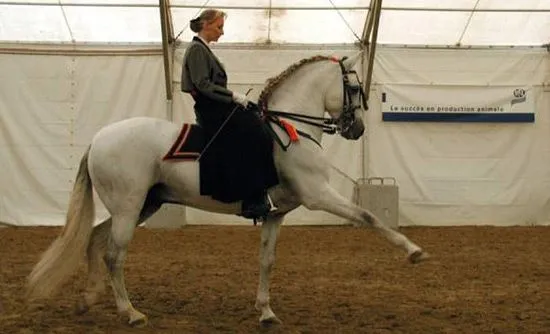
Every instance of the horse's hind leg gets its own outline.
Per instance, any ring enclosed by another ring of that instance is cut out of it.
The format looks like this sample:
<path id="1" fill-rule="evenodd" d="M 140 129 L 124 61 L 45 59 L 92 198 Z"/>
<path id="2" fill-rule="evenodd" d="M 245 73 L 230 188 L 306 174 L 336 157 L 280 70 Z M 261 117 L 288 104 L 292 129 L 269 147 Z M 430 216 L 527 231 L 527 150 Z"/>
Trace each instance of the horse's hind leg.
<path id="1" fill-rule="evenodd" d="M 98 298 L 99 294 L 103 292 L 105 288 L 103 265 L 105 261 L 105 255 L 112 225 L 112 218 L 108 219 L 94 227 L 87 250 L 88 266 L 88 275 L 86 287 L 81 299 L 78 302 L 76 306 L 76 313 L 81 314 L 86 313 L 91 306 L 95 304 Z M 142 223 L 154 214 L 162 206 L 162 201 L 157 191 L 159 187 L 154 187 L 149 192 L 137 223 L 138 224 Z"/>
<path id="2" fill-rule="evenodd" d="M 104 256 L 106 251 L 109 234 L 112 224 L 111 217 L 109 219 L 94 227 L 87 250 L 88 268 L 88 276 L 85 290 L 81 299 L 76 306 L 76 314 L 82 314 L 88 311 L 90 307 L 96 303 L 99 294 L 105 290 L 105 283 L 103 273 Z"/>

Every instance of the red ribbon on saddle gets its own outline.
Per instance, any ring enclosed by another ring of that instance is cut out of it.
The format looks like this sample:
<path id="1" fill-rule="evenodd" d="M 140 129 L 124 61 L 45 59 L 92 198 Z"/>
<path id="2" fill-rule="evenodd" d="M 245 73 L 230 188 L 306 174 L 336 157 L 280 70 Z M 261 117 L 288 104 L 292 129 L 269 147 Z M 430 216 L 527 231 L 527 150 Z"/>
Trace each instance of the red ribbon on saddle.
<path id="1" fill-rule="evenodd" d="M 285 130 L 289 136 L 291 142 L 295 142 L 299 141 L 299 136 L 296 128 L 290 123 L 284 120 L 280 119 L 279 118 L 279 122 L 284 126 Z"/>

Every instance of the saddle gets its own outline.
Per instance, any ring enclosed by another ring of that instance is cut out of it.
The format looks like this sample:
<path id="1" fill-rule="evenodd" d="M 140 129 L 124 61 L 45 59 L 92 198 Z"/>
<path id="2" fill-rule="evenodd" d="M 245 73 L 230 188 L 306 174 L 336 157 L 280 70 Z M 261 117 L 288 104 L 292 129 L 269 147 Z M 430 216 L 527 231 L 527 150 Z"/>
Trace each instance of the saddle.
<path id="1" fill-rule="evenodd" d="M 199 159 L 203 150 L 206 145 L 206 141 L 203 128 L 195 124 L 183 123 L 180 133 L 168 151 L 163 158 L 163 160 L 195 161 Z M 289 143 L 285 145 L 282 140 L 273 131 L 271 134 L 275 141 L 285 150 L 288 148 L 291 143 L 299 141 L 299 135 L 302 132 L 297 130 L 294 126 L 287 121 L 277 118 L 276 120 L 270 119 L 272 121 L 276 121 L 276 124 L 284 130 L 289 137 L 290 141 Z"/>

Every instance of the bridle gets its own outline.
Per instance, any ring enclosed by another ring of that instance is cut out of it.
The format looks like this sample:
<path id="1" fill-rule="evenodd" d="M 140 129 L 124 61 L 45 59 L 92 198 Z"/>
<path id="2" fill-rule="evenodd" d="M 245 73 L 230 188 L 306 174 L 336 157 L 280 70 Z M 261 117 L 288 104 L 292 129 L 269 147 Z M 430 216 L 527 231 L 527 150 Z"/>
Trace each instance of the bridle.
<path id="1" fill-rule="evenodd" d="M 345 57 L 338 61 L 342 72 L 343 88 L 343 107 L 342 112 L 339 117 L 335 121 L 339 126 L 338 132 L 344 132 L 353 126 L 356 120 L 355 114 L 355 110 L 363 107 L 364 110 L 368 110 L 368 106 L 365 93 L 363 87 L 363 85 L 356 71 L 354 70 L 346 70 L 342 62 L 347 58 Z M 353 84 L 350 80 L 349 75 L 353 75 L 357 82 Z M 361 101 L 357 101 L 358 98 Z"/>
<path id="2" fill-rule="evenodd" d="M 347 57 L 340 59 L 335 59 L 339 64 L 342 73 L 343 91 L 343 101 L 342 112 L 338 118 L 322 117 L 309 116 L 293 113 L 267 109 L 262 111 L 263 116 L 268 120 L 276 122 L 277 117 L 284 118 L 311 125 L 321 128 L 324 133 L 330 134 L 341 133 L 346 131 L 352 127 L 356 121 L 355 111 L 362 107 L 366 110 L 368 109 L 365 93 L 363 89 L 361 80 L 355 70 L 347 70 L 343 63 Z M 350 81 L 350 75 L 352 75 L 356 82 Z"/>

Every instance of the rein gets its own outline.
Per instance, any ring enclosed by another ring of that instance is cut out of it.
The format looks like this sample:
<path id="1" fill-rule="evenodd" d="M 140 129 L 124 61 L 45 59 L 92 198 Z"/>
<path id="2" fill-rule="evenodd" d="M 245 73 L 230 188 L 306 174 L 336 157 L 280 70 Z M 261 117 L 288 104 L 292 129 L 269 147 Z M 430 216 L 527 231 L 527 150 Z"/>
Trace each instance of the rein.
<path id="1" fill-rule="evenodd" d="M 311 116 L 293 113 L 272 110 L 268 110 L 263 113 L 272 120 L 277 118 L 277 116 L 318 127 L 322 129 L 324 133 L 331 134 L 335 134 L 337 131 L 336 123 L 337 121 L 331 118 L 325 117 L 321 117 Z"/>
<path id="2" fill-rule="evenodd" d="M 289 144 L 284 144 L 281 138 L 277 134 L 270 126 L 266 126 L 267 130 L 271 134 L 273 139 L 277 142 L 285 152 L 292 143 L 292 140 L 287 143 Z M 263 119 L 265 123 L 270 122 L 276 125 L 283 130 L 285 130 L 285 128 L 278 117 L 273 115 L 269 115 Z M 296 128 L 296 132 L 300 135 L 312 141 L 322 148 L 321 144 L 314 137 L 307 133 Z"/>

